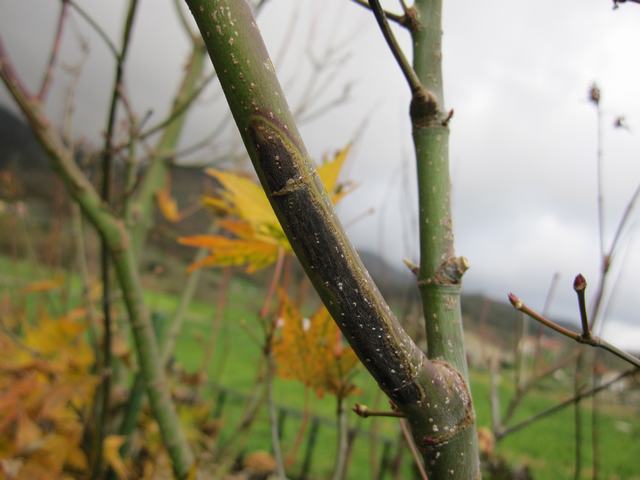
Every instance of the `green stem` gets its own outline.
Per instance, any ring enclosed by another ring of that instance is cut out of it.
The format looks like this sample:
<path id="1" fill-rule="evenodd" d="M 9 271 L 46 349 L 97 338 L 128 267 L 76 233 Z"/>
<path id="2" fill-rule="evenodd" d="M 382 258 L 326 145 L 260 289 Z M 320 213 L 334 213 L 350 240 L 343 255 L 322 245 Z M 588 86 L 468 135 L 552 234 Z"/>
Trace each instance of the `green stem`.
<path id="1" fill-rule="evenodd" d="M 179 423 L 168 389 L 148 311 L 143 299 L 139 275 L 130 244 L 130 238 L 123 224 L 113 215 L 74 161 L 70 153 L 55 134 L 49 121 L 38 102 L 33 102 L 20 82 L 6 53 L 0 38 L 0 76 L 29 123 L 33 132 L 47 154 L 75 202 L 80 206 L 84 214 L 104 238 L 114 265 L 132 329 L 136 352 L 147 390 L 152 412 L 159 425 L 164 444 L 172 461 L 175 474 L 179 479 L 186 478 L 194 467 L 194 460 Z"/>
<path id="2" fill-rule="evenodd" d="M 456 478 L 473 478 L 478 472 L 473 410 L 470 395 L 459 364 L 453 365 L 443 360 L 429 361 L 401 326 L 374 284 L 339 222 L 320 182 L 300 136 L 248 4 L 237 0 L 186 0 L 203 37 L 240 133 L 269 200 L 300 262 L 322 300 L 358 356 L 386 394 L 408 418 L 416 444 L 427 462 L 441 465 L 440 456 L 449 459 L 447 472 L 453 470 Z"/>
<path id="3" fill-rule="evenodd" d="M 128 207 L 125 213 L 127 224 L 132 231 L 132 235 L 135 253 L 139 256 L 149 231 L 154 221 L 154 196 L 167 182 L 169 168 L 173 159 L 170 153 L 175 151 L 180 137 L 184 129 L 188 110 L 183 108 L 184 103 L 193 96 L 203 72 L 206 51 L 201 43 L 194 43 L 184 75 L 173 103 L 169 117 L 171 121 L 167 123 L 158 142 L 155 147 L 154 155 L 145 173 L 137 193 L 132 201 L 128 203 Z"/>
<path id="4" fill-rule="evenodd" d="M 96 399 L 100 402 L 99 413 L 96 423 L 91 456 L 91 478 L 96 479 L 102 475 L 103 461 L 103 446 L 107 422 L 109 417 L 112 376 L 112 320 L 111 297 L 110 263 L 109 246 L 103 232 L 100 232 L 100 261 L 102 290 L 103 338 L 102 368 L 100 374 L 103 380 Z M 117 107 L 121 92 L 125 61 L 129 48 L 133 24 L 138 4 L 137 0 L 130 0 L 124 25 L 123 37 L 121 49 L 116 62 L 115 75 L 107 121 L 105 141 L 102 153 L 102 173 L 101 198 L 108 206 L 111 201 L 112 180 L 113 172 L 113 157 L 111 153 L 111 148 L 117 115 Z"/>
<path id="5" fill-rule="evenodd" d="M 447 361 L 459 372 L 468 385 L 468 376 L 463 337 L 462 318 L 460 306 L 460 288 L 463 274 L 468 267 L 466 259 L 455 256 L 450 200 L 449 151 L 449 121 L 452 115 L 444 111 L 444 101 L 442 67 L 442 0 L 416 0 L 414 7 L 419 23 L 411 29 L 414 56 L 413 67 L 423 87 L 423 91 L 414 92 L 410 108 L 414 143 L 416 155 L 419 199 L 420 237 L 421 260 L 418 281 L 423 304 L 429 359 Z M 447 444 L 428 448 L 427 457 L 436 456 L 439 460 L 435 462 L 425 462 L 429 477 L 437 478 L 452 478 L 450 472 L 455 472 L 453 478 L 474 478 L 479 476 L 476 424 L 472 421 L 467 429 L 461 432 L 454 441 Z"/>
<path id="6" fill-rule="evenodd" d="M 336 457 L 334 467 L 333 480 L 343 480 L 346 465 L 348 446 L 348 420 L 344 405 L 344 398 L 337 394 L 336 399 L 336 404 L 337 410 L 336 414 L 337 422 L 337 444 Z"/>

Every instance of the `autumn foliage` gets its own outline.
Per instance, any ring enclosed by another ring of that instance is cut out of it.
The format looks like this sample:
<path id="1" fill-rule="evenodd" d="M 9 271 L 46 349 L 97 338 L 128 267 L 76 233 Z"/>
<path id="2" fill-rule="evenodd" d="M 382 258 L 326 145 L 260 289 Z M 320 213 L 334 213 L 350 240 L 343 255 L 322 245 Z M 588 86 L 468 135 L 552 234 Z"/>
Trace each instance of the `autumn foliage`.
<path id="1" fill-rule="evenodd" d="M 0 446 L 1 478 L 32 479 L 70 478 L 68 472 L 84 472 L 88 464 L 87 456 L 81 447 L 85 421 L 88 413 L 97 379 L 91 372 L 94 361 L 92 350 L 84 338 L 86 320 L 83 310 L 74 310 L 65 316 L 56 318 L 44 313 L 36 326 L 25 325 L 23 334 L 18 337 L 6 331 L 0 332 Z"/>
<path id="2" fill-rule="evenodd" d="M 278 256 L 279 248 L 291 253 L 291 248 L 262 188 L 254 181 L 244 175 L 208 168 L 207 173 L 217 180 L 221 188 L 215 196 L 204 197 L 204 204 L 213 209 L 214 212 L 223 217 L 217 223 L 222 232 L 215 235 L 198 235 L 180 238 L 180 242 L 185 245 L 208 248 L 210 252 L 208 256 L 190 266 L 191 270 L 206 266 L 245 266 L 248 273 L 256 271 L 274 263 Z M 338 177 L 349 152 L 349 145 L 336 153 L 334 157 L 318 167 L 318 176 L 329 193 L 333 203 L 340 201 L 350 190 L 349 185 L 338 183 Z"/>
<path id="3" fill-rule="evenodd" d="M 296 305 L 284 293 L 280 293 L 280 306 L 277 323 L 279 335 L 274 343 L 273 352 L 277 365 L 278 374 L 284 378 L 297 380 L 315 391 L 319 397 L 326 391 L 340 398 L 344 398 L 356 390 L 352 380 L 359 362 L 355 354 L 342 335 L 326 308 L 322 306 L 309 318 L 303 316 Z"/>

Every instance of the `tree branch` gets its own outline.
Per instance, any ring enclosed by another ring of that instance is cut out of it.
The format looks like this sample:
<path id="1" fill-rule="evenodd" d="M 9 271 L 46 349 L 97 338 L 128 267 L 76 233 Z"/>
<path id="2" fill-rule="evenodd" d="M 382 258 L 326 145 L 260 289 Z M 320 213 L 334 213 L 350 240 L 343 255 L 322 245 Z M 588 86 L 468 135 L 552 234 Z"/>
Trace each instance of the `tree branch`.
<path id="1" fill-rule="evenodd" d="M 596 387 L 573 396 L 533 416 L 503 430 L 497 433 L 496 438 L 501 439 L 524 428 L 537 421 L 560 411 L 569 406 L 573 405 L 581 400 L 595 395 L 608 388 L 619 381 L 629 376 L 636 374 L 640 370 L 637 368 L 633 368 L 622 372 L 612 379 Z"/>
<path id="2" fill-rule="evenodd" d="M 417 445 L 427 462 L 435 459 L 436 452 L 443 452 L 442 457 L 454 458 L 453 449 L 471 441 L 468 432 L 474 432 L 474 414 L 468 389 L 462 375 L 445 360 L 428 360 L 401 326 L 373 282 L 336 217 L 305 148 L 248 5 L 242 0 L 187 0 L 207 47 L 238 128 L 269 200 L 301 264 L 327 308 L 358 356 L 386 394 L 408 418 Z M 457 457 L 449 468 L 456 470 L 456 478 L 468 478 L 466 465 L 474 463 L 457 451 Z"/>
<path id="3" fill-rule="evenodd" d="M 64 28 L 66 22 L 68 10 L 68 0 L 61 0 L 60 11 L 49 58 L 37 98 L 41 101 L 45 100 L 49 91 L 53 77 L 53 70 L 55 66 L 59 52 Z"/>
<path id="4" fill-rule="evenodd" d="M 48 155 L 54 168 L 60 176 L 70 194 L 96 229 L 103 235 L 110 250 L 130 321 L 138 359 L 145 382 L 153 414 L 159 425 L 164 444 L 171 458 L 176 476 L 181 479 L 186 478 L 193 468 L 194 460 L 183 433 L 171 399 L 159 358 L 158 348 L 146 306 L 143 299 L 139 276 L 129 244 L 130 240 L 122 223 L 116 219 L 74 161 L 72 156 L 54 132 L 50 122 L 42 110 L 40 103 L 34 100 L 22 87 L 0 37 L 0 77 L 11 95 L 27 119 L 35 136 Z"/>
<path id="5" fill-rule="evenodd" d="M 388 19 L 404 27 L 408 28 L 410 22 L 406 14 L 404 15 L 396 14 L 391 12 L 385 11 L 384 13 Z M 371 10 L 372 8 L 371 4 L 366 0 L 350 0 L 354 3 L 363 7 Z"/>
<path id="6" fill-rule="evenodd" d="M 574 332 L 556 323 L 540 314 L 526 305 L 515 295 L 511 292 L 509 299 L 514 308 L 522 312 L 551 329 L 580 343 L 589 345 L 593 347 L 601 348 L 609 352 L 635 366 L 640 368 L 640 359 L 622 350 L 603 339 L 588 332 L 587 335 Z"/>
<path id="7" fill-rule="evenodd" d="M 119 55 L 118 50 L 107 34 L 97 21 L 96 21 L 80 6 L 73 0 L 67 0 L 68 4 L 88 23 L 103 40 L 110 51 L 117 60 Z"/>
<path id="8" fill-rule="evenodd" d="M 414 95 L 424 89 L 416 73 L 402 51 L 389 25 L 385 11 L 381 7 L 379 0 L 369 0 L 370 7 L 373 12 L 377 22 L 384 37 L 409 86 L 411 91 Z"/>

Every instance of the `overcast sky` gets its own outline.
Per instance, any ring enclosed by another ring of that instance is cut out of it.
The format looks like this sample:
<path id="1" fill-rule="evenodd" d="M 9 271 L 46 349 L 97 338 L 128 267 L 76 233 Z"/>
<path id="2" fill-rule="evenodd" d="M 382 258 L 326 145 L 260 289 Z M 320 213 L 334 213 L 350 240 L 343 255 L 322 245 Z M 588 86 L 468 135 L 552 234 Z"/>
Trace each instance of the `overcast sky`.
<path id="1" fill-rule="evenodd" d="M 449 0 L 445 2 L 444 31 L 445 98 L 448 108 L 454 108 L 451 142 L 454 220 L 458 254 L 468 257 L 472 266 L 465 278 L 466 292 L 480 292 L 502 299 L 512 290 L 532 306 L 540 309 L 554 271 L 562 275 L 552 313 L 566 317 L 577 316 L 571 279 L 581 271 L 595 290 L 599 262 L 596 205 L 596 114 L 586 95 L 594 80 L 601 87 L 604 116 L 604 181 L 606 240 L 608 244 L 627 200 L 640 181 L 640 6 L 628 4 L 613 12 L 610 0 L 545 0 L 525 2 Z M 409 93 L 370 13 L 346 0 L 271 0 L 258 19 L 271 55 L 283 54 L 280 71 L 290 103 L 297 104 L 312 72 L 310 57 L 321 60 L 327 51 L 335 51 L 333 59 L 343 59 L 326 94 L 315 100 L 318 106 L 339 96 L 346 85 L 351 85 L 349 100 L 324 115 L 303 124 L 302 132 L 314 159 L 356 140 L 346 175 L 360 184 L 358 190 L 344 200 L 339 212 L 356 244 L 380 252 L 397 266 L 405 256 L 417 260 L 415 173 L 408 116 Z M 176 19 L 172 0 L 142 0 L 126 75 L 127 89 L 140 115 L 152 108 L 154 120 L 160 119 L 167 109 L 189 47 Z M 48 0 L 0 0 L 0 29 L 5 44 L 28 85 L 37 86 L 47 55 L 59 3 Z M 81 58 L 76 38 L 79 31 L 89 40 L 90 52 L 78 90 L 75 133 L 97 143 L 105 118 L 113 65 L 106 47 L 75 13 L 64 40 L 63 57 L 66 63 L 75 64 Z M 640 295 L 636 295 L 640 269 L 640 254 L 631 229 L 618 265 L 624 264 L 614 301 L 608 313 L 604 335 L 625 347 L 640 346 Z M 207 136 L 227 107 L 212 88 L 191 118 L 183 147 Z M 124 0 L 77 0 L 118 43 L 125 4 Z M 68 77 L 60 74 L 48 110 L 57 122 Z M 219 145 L 197 153 L 197 160 L 217 158 L 223 150 Z M 612 129 L 615 116 L 624 114 L 631 131 Z M 398 30 L 399 38 L 410 55 L 408 35 Z M 236 138 L 231 125 L 226 131 L 227 144 Z M 10 104 L 5 90 L 0 88 L 0 103 Z M 388 1 L 382 4 L 397 11 L 398 2 Z M 351 223 L 372 207 L 376 212 Z"/>

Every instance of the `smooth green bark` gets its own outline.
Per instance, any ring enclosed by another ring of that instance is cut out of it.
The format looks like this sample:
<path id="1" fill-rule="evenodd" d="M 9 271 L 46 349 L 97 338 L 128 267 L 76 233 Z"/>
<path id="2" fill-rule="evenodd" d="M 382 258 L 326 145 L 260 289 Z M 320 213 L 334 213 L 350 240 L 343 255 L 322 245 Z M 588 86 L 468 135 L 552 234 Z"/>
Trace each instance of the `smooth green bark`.
<path id="1" fill-rule="evenodd" d="M 473 431 L 474 415 L 466 382 L 457 365 L 441 360 L 430 361 L 402 328 L 374 284 L 340 225 L 303 144 L 248 5 L 244 0 L 186 0 L 197 22 L 247 150 L 273 208 L 299 260 L 324 303 L 358 356 L 386 394 L 406 416 L 416 442 L 427 463 L 441 465 L 440 456 L 449 459 L 447 478 L 473 478 L 478 459 L 467 459 L 462 444 L 475 443 L 466 432 Z"/>
<path id="2" fill-rule="evenodd" d="M 418 282 L 422 299 L 427 339 L 427 354 L 430 359 L 445 361 L 458 371 L 468 386 L 467 364 L 464 345 L 460 299 L 460 288 L 463 274 L 467 268 L 466 259 L 455 256 L 450 201 L 449 154 L 448 150 L 450 114 L 444 110 L 442 63 L 442 0 L 417 0 L 413 7 L 418 22 L 411 28 L 413 44 L 413 67 L 427 95 L 413 97 L 411 112 L 412 130 L 416 156 L 419 199 L 420 267 Z M 459 431 L 451 441 L 441 445 L 425 445 L 425 456 L 432 458 L 426 465 L 428 474 L 434 478 L 479 478 L 479 461 L 474 413 L 472 409 L 472 418 L 466 429 Z M 432 104 L 432 108 L 420 108 L 420 104 L 426 96 Z"/>

